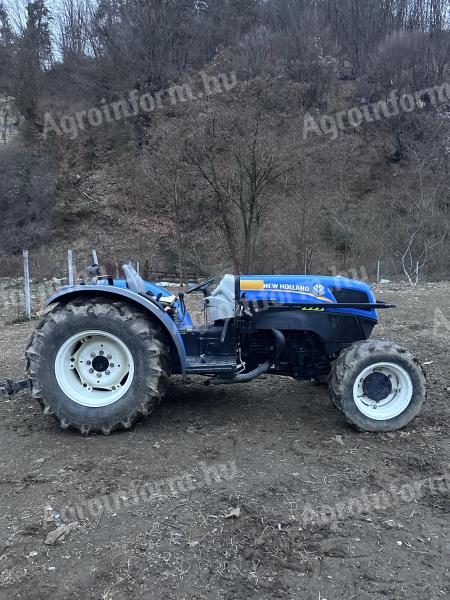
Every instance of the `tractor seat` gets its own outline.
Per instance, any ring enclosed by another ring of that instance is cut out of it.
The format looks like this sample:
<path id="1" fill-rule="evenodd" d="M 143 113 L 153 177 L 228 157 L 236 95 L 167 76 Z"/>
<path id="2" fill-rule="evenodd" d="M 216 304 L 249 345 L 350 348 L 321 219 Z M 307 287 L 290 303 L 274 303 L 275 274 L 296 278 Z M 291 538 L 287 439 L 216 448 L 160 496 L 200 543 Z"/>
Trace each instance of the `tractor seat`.
<path id="1" fill-rule="evenodd" d="M 127 288 L 136 293 L 145 295 L 146 291 L 144 281 L 142 277 L 138 275 L 136 271 L 131 265 L 127 264 L 122 266 L 123 271 L 126 279 Z"/>
<path id="2" fill-rule="evenodd" d="M 136 271 L 131 265 L 124 265 L 122 268 L 125 275 L 126 285 L 127 283 L 127 288 L 136 293 L 143 295 L 149 295 L 155 298 L 154 294 L 147 290 L 143 279 Z M 172 295 L 166 296 L 161 295 L 156 298 L 158 302 L 164 306 L 172 307 L 177 300 L 176 296 Z"/>
<path id="3" fill-rule="evenodd" d="M 229 319 L 234 318 L 236 310 L 236 302 L 235 279 L 234 275 L 226 274 L 217 287 L 205 300 L 206 313 L 208 322 L 212 322 L 223 321 Z"/>

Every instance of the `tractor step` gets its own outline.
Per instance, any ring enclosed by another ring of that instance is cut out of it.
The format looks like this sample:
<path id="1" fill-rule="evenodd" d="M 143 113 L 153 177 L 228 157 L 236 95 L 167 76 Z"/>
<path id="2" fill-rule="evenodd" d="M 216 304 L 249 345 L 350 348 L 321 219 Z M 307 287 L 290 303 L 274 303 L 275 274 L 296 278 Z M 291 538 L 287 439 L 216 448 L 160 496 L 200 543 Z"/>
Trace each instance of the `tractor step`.
<path id="1" fill-rule="evenodd" d="M 224 357 L 199 357 L 189 356 L 187 362 L 187 374 L 234 373 L 237 371 L 236 356 Z"/>

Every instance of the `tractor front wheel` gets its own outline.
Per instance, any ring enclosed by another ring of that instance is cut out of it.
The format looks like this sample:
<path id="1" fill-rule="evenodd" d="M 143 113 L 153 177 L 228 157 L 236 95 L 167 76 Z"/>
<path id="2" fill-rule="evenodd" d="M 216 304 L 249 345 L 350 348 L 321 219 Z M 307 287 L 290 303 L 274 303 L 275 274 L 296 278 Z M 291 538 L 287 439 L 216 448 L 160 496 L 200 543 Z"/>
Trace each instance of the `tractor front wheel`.
<path id="1" fill-rule="evenodd" d="M 139 309 L 125 302 L 98 297 L 88 299 L 80 298 L 57 306 L 47 313 L 32 336 L 27 350 L 28 372 L 31 380 L 33 397 L 38 400 L 45 414 L 55 415 L 63 429 L 74 428 L 86 435 L 93 431 L 107 434 L 118 428 L 129 429 L 140 415 L 147 415 L 155 409 L 166 391 L 170 372 L 168 346 L 162 329 Z"/>
<path id="2" fill-rule="evenodd" d="M 373 432 L 384 432 L 396 430 L 408 424 L 419 412 L 426 399 L 426 384 L 424 372 L 418 360 L 408 351 L 392 342 L 376 340 L 359 341 L 341 352 L 332 366 L 329 388 L 331 397 L 337 408 L 343 412 L 348 423 L 359 430 Z"/>

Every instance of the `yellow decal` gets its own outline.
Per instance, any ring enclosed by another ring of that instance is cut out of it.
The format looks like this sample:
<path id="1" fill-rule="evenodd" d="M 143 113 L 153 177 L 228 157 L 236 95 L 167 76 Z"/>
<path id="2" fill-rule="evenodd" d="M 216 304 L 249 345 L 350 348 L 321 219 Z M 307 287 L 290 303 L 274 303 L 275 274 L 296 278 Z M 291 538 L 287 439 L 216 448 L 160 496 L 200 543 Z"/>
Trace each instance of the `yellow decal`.
<path id="1" fill-rule="evenodd" d="M 325 301 L 323 302 L 333 303 L 333 300 L 327 298 L 323 296 L 317 296 L 313 294 L 304 292 L 303 295 L 307 296 L 320 300 Z"/>
<path id="2" fill-rule="evenodd" d="M 324 312 L 325 310 L 324 308 L 316 307 L 305 307 L 301 309 L 304 311 L 315 311 Z"/>
<path id="3" fill-rule="evenodd" d="M 241 280 L 240 284 L 241 288 L 241 290 L 254 291 L 263 291 L 264 289 L 264 284 L 265 286 L 264 280 Z"/>

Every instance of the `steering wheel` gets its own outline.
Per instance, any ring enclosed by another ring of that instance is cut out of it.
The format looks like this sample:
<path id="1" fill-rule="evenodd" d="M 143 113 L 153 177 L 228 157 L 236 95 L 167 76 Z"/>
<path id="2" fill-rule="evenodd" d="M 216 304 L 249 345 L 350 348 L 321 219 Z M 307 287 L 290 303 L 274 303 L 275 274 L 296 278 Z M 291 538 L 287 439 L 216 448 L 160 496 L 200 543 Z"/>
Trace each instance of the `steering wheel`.
<path id="1" fill-rule="evenodd" d="M 207 289 L 209 285 L 215 281 L 218 277 L 217 275 L 214 276 L 198 284 L 191 287 L 187 290 L 186 289 L 186 294 L 189 294 L 193 292 L 198 290 L 202 290 L 205 296 L 207 295 Z"/>

